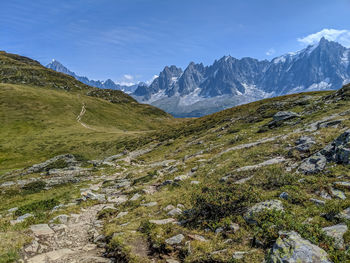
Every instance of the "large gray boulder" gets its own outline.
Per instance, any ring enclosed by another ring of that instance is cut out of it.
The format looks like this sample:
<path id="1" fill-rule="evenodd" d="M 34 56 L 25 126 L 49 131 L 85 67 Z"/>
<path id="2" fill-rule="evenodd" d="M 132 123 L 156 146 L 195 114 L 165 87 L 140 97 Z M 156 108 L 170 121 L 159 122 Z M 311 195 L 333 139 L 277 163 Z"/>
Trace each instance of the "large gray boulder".
<path id="1" fill-rule="evenodd" d="M 311 174 L 318 173 L 324 170 L 325 166 L 326 166 L 327 162 L 335 162 L 341 164 L 350 164 L 350 129 L 339 136 L 335 140 L 320 151 L 308 158 L 303 161 L 299 167 L 299 171 L 305 174 Z"/>
<path id="2" fill-rule="evenodd" d="M 331 263 L 327 254 L 324 250 L 317 246 L 313 244 L 309 241 L 304 239 L 296 232 L 292 231 L 293 232 L 280 232 L 280 236 L 279 236 L 270 252 L 267 262 L 270 263 Z"/>
<path id="3" fill-rule="evenodd" d="M 294 112 L 286 111 L 279 111 L 281 112 L 277 112 L 273 117 L 273 120 L 267 124 L 269 128 L 271 128 L 279 126 L 285 121 L 290 120 L 295 118 L 300 117 L 300 115 Z"/>
<path id="4" fill-rule="evenodd" d="M 348 230 L 348 228 L 346 224 L 343 223 L 332 226 L 323 228 L 322 230 L 330 237 L 334 238 L 335 242 L 335 247 L 339 249 L 345 248 L 344 247 L 344 241 L 343 236 Z"/>
<path id="5" fill-rule="evenodd" d="M 325 156 L 320 153 L 317 153 L 304 160 L 299 167 L 298 171 L 299 171 L 305 174 L 314 174 L 323 171 L 327 163 L 327 160 Z"/>

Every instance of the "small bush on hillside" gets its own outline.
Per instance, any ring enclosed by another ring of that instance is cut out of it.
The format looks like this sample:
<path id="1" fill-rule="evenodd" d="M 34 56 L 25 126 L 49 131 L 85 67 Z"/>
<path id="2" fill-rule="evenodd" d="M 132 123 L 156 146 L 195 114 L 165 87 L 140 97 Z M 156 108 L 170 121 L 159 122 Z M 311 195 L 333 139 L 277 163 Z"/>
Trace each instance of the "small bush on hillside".
<path id="1" fill-rule="evenodd" d="M 43 200 L 39 201 L 35 201 L 20 207 L 19 208 L 15 213 L 16 216 L 20 216 L 25 214 L 28 213 L 32 213 L 32 212 L 36 213 L 50 210 L 56 206 L 59 205 L 59 201 L 55 200 L 57 199 L 52 198 L 52 199 Z"/>
<path id="2" fill-rule="evenodd" d="M 260 200 L 260 194 L 253 188 L 249 186 L 245 185 L 221 185 L 217 186 L 207 187 L 202 188 L 200 192 L 193 195 L 192 199 L 193 205 L 193 209 L 189 216 L 191 222 L 206 221 L 218 221 L 221 219 L 231 215 L 239 215 L 244 213 L 248 207 Z"/>
<path id="3" fill-rule="evenodd" d="M 45 170 L 47 171 L 53 169 L 62 169 L 68 167 L 68 163 L 64 160 L 62 159 L 60 159 L 52 163 L 47 166 L 46 166 Z"/>
<path id="4" fill-rule="evenodd" d="M 22 187 L 26 194 L 30 194 L 39 192 L 45 188 L 46 187 L 46 183 L 43 181 L 36 181 L 27 184 Z"/>

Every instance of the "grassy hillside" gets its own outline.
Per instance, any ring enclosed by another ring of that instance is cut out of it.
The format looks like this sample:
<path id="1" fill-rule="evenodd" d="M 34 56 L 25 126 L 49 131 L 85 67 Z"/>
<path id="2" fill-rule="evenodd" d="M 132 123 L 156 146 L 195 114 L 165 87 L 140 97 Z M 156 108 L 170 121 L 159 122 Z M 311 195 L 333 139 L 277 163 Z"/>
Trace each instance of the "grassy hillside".
<path id="1" fill-rule="evenodd" d="M 137 103 L 134 99 L 120 91 L 102 90 L 87 86 L 77 81 L 71 77 L 45 68 L 35 61 L 16 55 L 0 52 L 0 105 L 0 173 L 10 169 L 21 168 L 61 153 L 73 153 L 80 154 L 88 158 L 95 158 L 102 155 L 111 154 L 126 146 L 119 143 L 147 132 L 172 124 L 173 120 L 168 114 L 154 107 Z M 82 110 L 84 104 L 86 111 L 79 122 L 77 118 Z"/>
<path id="2" fill-rule="evenodd" d="M 40 257 L 63 248 L 71 250 L 68 258 L 62 255 L 55 262 L 84 262 L 84 257 L 102 256 L 112 258 L 117 262 L 200 263 L 320 262 L 333 263 L 350 262 L 350 168 L 350 118 L 350 84 L 338 91 L 313 92 L 268 99 L 240 106 L 197 119 L 175 121 L 157 109 L 139 104 L 112 91 L 101 91 L 87 87 L 68 91 L 51 87 L 18 84 L 1 84 L 0 104 L 1 110 L 0 145 L 3 171 L 26 166 L 37 160 L 46 160 L 59 153 L 67 152 L 84 155 L 76 157 L 76 162 L 68 162 L 72 157 L 67 157 L 21 171 L 12 171 L 0 178 L 0 262 L 12 262 L 21 259 Z M 57 232 L 48 238 L 37 238 L 28 229 L 32 224 L 46 224 L 48 229 Z M 53 218 L 68 215 L 67 223 Z M 85 159 L 100 158 L 97 162 L 89 162 Z M 29 216 L 20 221 L 22 215 Z M 105 158 L 120 152 L 112 158 Z"/>

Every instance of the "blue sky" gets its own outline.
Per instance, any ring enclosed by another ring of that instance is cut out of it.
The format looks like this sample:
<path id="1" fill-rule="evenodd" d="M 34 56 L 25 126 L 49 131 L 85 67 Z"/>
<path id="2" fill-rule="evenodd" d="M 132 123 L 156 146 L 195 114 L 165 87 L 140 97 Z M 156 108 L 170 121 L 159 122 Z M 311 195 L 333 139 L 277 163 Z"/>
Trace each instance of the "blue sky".
<path id="1" fill-rule="evenodd" d="M 350 25 L 349 20 L 350 0 L 168 0 L 10 0 L 0 0 L 0 50 L 28 56 L 46 64 L 55 58 L 80 75 L 84 75 L 90 78 L 103 80 L 108 78 L 120 82 L 148 81 L 166 65 L 175 65 L 185 68 L 190 61 L 202 62 L 206 65 L 212 64 L 214 60 L 226 55 L 230 55 L 239 58 L 248 56 L 260 59 L 269 59 L 288 52 L 300 50 L 305 46 L 316 41 L 323 35 L 350 46 Z"/>

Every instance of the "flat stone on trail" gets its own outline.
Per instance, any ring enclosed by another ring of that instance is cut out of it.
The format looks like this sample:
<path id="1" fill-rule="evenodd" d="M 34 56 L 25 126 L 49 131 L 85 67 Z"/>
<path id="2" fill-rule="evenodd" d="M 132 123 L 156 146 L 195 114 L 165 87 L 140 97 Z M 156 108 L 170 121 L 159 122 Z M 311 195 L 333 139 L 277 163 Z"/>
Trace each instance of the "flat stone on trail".
<path id="1" fill-rule="evenodd" d="M 56 250 L 42 254 L 36 256 L 29 259 L 28 260 L 27 262 L 30 263 L 46 263 L 49 259 L 50 263 L 52 261 L 60 260 L 59 259 L 64 257 L 73 253 L 72 249 L 64 248 L 62 249 Z"/>
<path id="2" fill-rule="evenodd" d="M 165 240 L 166 243 L 170 245 L 173 245 L 181 243 L 184 238 L 185 238 L 183 234 L 178 234 L 180 235 L 177 235 Z"/>
<path id="3" fill-rule="evenodd" d="M 30 228 L 34 234 L 35 236 L 39 236 L 50 235 L 54 234 L 54 231 L 47 225 L 49 224 L 36 224 L 38 225 L 34 225 L 30 226 Z"/>
<path id="4" fill-rule="evenodd" d="M 166 218 L 168 219 L 156 220 L 149 220 L 149 222 L 157 225 L 163 225 L 171 223 L 175 223 L 177 221 L 173 218 Z"/>

